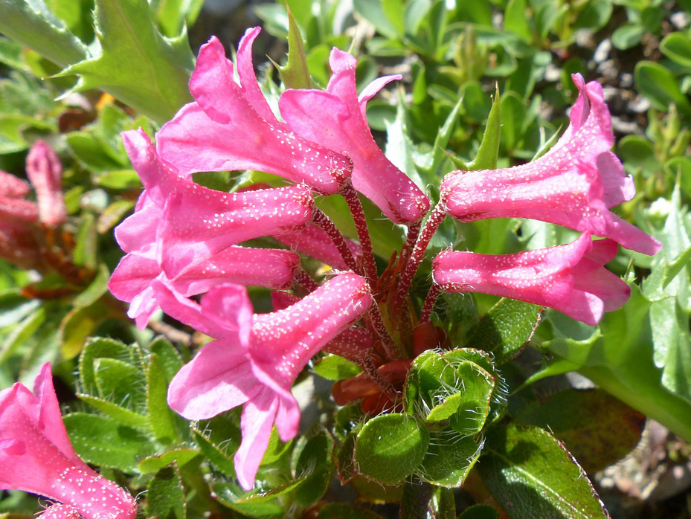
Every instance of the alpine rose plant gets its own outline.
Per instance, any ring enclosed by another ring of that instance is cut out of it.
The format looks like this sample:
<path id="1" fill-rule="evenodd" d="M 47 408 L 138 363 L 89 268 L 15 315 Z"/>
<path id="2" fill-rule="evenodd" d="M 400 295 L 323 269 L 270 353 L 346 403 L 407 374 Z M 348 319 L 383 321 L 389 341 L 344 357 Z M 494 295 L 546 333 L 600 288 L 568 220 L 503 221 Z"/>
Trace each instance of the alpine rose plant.
<path id="1" fill-rule="evenodd" d="M 634 196 L 635 186 L 612 151 L 613 139 L 610 116 L 599 84 L 572 76 L 580 94 L 570 113 L 571 125 L 547 154 L 529 164 L 492 170 L 448 173 L 441 182 L 438 204 L 430 213 L 430 198 L 380 151 L 366 122 L 366 103 L 397 75 L 375 80 L 357 95 L 354 57 L 336 48 L 330 54 L 331 77 L 325 90 L 284 90 L 279 101 L 280 117 L 273 112 L 258 83 L 251 59 L 252 45 L 260 30 L 253 27 L 241 39 L 235 64 L 227 59 L 222 45 L 215 37 L 202 47 L 189 85 L 194 101 L 184 107 L 156 134 L 155 145 L 143 130 L 124 132 L 125 148 L 145 187 L 133 214 L 115 230 L 118 242 L 126 254 L 109 280 L 113 295 L 131 304 L 129 314 L 144 329 L 156 310 L 212 338 L 175 376 L 167 392 L 169 406 L 188 420 L 204 420 L 241 406 L 242 442 L 234 457 L 237 480 L 244 490 L 252 489 L 274 425 L 282 442 L 297 436 L 301 413 L 290 387 L 318 352 L 333 352 L 359 365 L 361 374 L 333 385 L 333 394 L 338 405 L 362 397 L 362 411 L 372 414 L 403 410 L 403 385 L 416 356 L 427 350 L 449 346 L 431 321 L 439 292 L 479 292 L 549 307 L 594 326 L 606 312 L 620 308 L 629 298 L 629 286 L 603 266 L 616 256 L 618 245 L 651 255 L 661 249 L 658 241 L 614 214 L 610 208 Z M 463 222 L 502 217 L 542 220 L 584 233 L 571 244 L 504 255 L 485 255 L 463 250 L 442 252 L 432 259 L 432 285 L 421 312 L 416 312 L 411 287 L 434 234 L 448 215 Z M 360 196 L 368 198 L 393 224 L 407 225 L 407 238 L 401 249 L 378 265 Z M 256 183 L 233 192 L 216 191 L 194 183 L 193 172 L 253 169 L 281 177 L 269 185 Z M 315 203 L 314 197 L 341 196 L 351 214 L 356 236 L 346 236 Z M 243 285 L 272 289 L 273 313 L 255 313 Z M 304 257 L 312 258 L 304 270 L 300 263 Z M 315 260 L 327 265 L 314 269 Z"/>

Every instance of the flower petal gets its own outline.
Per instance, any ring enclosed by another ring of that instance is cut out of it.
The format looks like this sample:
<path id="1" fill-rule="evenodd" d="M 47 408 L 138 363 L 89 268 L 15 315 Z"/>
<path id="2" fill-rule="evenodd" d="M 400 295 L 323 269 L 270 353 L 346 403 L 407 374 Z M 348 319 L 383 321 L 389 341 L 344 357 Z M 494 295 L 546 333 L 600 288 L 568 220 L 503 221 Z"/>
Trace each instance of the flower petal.
<path id="1" fill-rule="evenodd" d="M 279 400 L 271 390 L 264 389 L 244 405 L 241 420 L 242 442 L 234 458 L 237 477 L 242 488 L 248 491 L 253 488 L 256 474 L 269 442 L 272 428 L 279 404 Z"/>
<path id="2" fill-rule="evenodd" d="M 169 386 L 168 395 L 168 403 L 171 408 L 189 420 L 207 419 L 245 403 L 261 390 L 262 386 L 253 375 L 246 350 L 241 345 L 225 341 L 215 341 L 204 346 L 193 360 L 187 364 L 178 372 Z"/>

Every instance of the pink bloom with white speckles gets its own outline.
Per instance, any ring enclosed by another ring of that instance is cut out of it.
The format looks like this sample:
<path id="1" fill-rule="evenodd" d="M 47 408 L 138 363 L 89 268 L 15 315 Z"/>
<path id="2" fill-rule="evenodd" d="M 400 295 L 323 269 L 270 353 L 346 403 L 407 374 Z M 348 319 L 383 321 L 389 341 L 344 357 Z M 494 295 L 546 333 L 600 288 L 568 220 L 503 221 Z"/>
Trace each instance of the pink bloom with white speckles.
<path id="1" fill-rule="evenodd" d="M 45 509 L 45 511 L 41 513 L 39 517 L 42 519 L 81 519 L 80 515 L 78 510 L 73 507 L 69 505 L 59 504 L 55 504 Z"/>
<path id="2" fill-rule="evenodd" d="M 124 256 L 112 274 L 108 286 L 112 294 L 118 299 L 131 303 L 128 315 L 136 320 L 138 327 L 142 329 L 147 325 L 151 315 L 159 308 L 150 283 L 155 279 L 159 279 L 181 295 L 187 297 L 206 293 L 210 288 L 222 284 L 233 283 L 248 286 L 258 286 L 274 289 L 283 289 L 290 288 L 294 281 L 295 273 L 300 265 L 300 257 L 291 251 L 272 249 L 256 249 L 233 246 L 214 255 L 208 260 L 189 269 L 171 281 L 163 274 L 157 261 L 153 258 L 132 253 Z"/>
<path id="3" fill-rule="evenodd" d="M 347 158 L 320 145 L 301 138 L 275 117 L 258 85 L 252 62 L 252 43 L 262 29 L 257 27 L 247 30 L 240 43 L 237 58 L 237 68 L 240 84 L 235 82 L 233 63 L 226 59 L 223 46 L 215 36 L 200 49 L 196 67 L 190 81 L 190 90 L 196 101 L 183 107 L 172 121 L 164 125 L 157 135 L 157 149 L 164 158 L 175 165 L 183 175 L 199 171 L 220 171 L 244 169 L 255 169 L 278 175 L 298 183 L 305 183 L 321 194 L 334 194 L 341 190 L 350 177 L 353 167 Z"/>
<path id="4" fill-rule="evenodd" d="M 154 223 L 148 222 L 148 215 L 141 223 L 141 230 L 127 234 L 136 242 L 143 240 L 152 243 L 144 231 L 155 225 L 155 241 L 157 245 L 157 258 L 165 274 L 171 279 L 227 248 L 240 242 L 304 226 L 311 220 L 314 204 L 310 189 L 302 184 L 281 188 L 229 193 L 208 189 L 180 175 L 174 167 L 158 156 L 148 137 L 142 130 L 123 132 L 124 144 L 130 159 L 142 182 L 153 205 L 152 212 L 161 211 L 160 216 Z"/>
<path id="5" fill-rule="evenodd" d="M 62 190 L 62 165 L 57 154 L 50 145 L 43 141 L 37 141 L 32 147 L 27 157 L 26 170 L 27 175 L 36 192 L 39 214 L 39 220 L 49 226 L 57 226 L 66 220 L 66 210 Z"/>
<path id="6" fill-rule="evenodd" d="M 346 153 L 353 162 L 352 182 L 354 187 L 373 202 L 395 223 L 408 223 L 420 221 L 429 210 L 429 200 L 410 178 L 387 159 L 374 140 L 366 120 L 366 103 L 389 82 L 401 76 L 388 76 L 377 79 L 365 88 L 358 97 L 356 87 L 355 71 L 358 61 L 349 54 L 334 48 L 330 56 L 330 64 L 333 74 L 329 81 L 326 91 L 314 90 L 286 90 L 281 96 L 279 103 L 281 113 L 291 129 L 304 138 L 318 142 L 333 150 Z"/>
<path id="7" fill-rule="evenodd" d="M 594 81 L 585 85 L 582 76 L 575 74 L 573 79 L 579 90 L 579 96 L 570 113 L 571 124 L 555 146 L 542 157 L 530 163 L 510 168 L 468 172 L 459 171 L 450 173 L 442 180 L 441 189 L 449 214 L 463 221 L 469 221 L 502 217 L 518 217 L 544 221 L 610 238 L 627 248 L 651 255 L 657 253 L 662 246 L 659 242 L 631 224 L 610 212 L 609 208 L 631 199 L 635 193 L 633 179 L 625 174 L 622 164 L 610 150 L 614 141 L 610 114 L 604 100 L 601 86 Z"/>
<path id="8" fill-rule="evenodd" d="M 300 301 L 283 310 L 267 314 L 252 315 L 252 307 L 244 288 L 232 285 L 214 288 L 202 299 L 201 305 L 178 296 L 157 280 L 153 284 L 157 299 L 164 311 L 173 317 L 217 339 L 203 348 L 192 362 L 183 367 L 171 383 L 168 394 L 169 406 L 187 419 L 206 419 L 240 405 L 244 405 L 241 422 L 243 441 L 235 456 L 235 465 L 239 483 L 247 490 L 251 489 L 275 422 L 281 440 L 288 441 L 298 433 L 300 411 L 289 389 L 296 377 L 316 352 L 360 318 L 370 307 L 372 300 L 367 282 L 357 274 L 347 273 L 335 277 Z"/>
<path id="9" fill-rule="evenodd" d="M 590 235 L 586 233 L 573 243 L 549 248 L 506 255 L 489 255 L 458 251 L 443 252 L 434 259 L 432 270 L 434 281 L 447 292 L 477 292 L 515 299 L 552 308 L 593 326 L 598 323 L 604 311 L 613 311 L 621 307 L 629 299 L 630 289 L 619 277 L 605 269 L 603 265 L 615 257 L 618 245 L 611 240 L 592 241 Z"/>
<path id="10" fill-rule="evenodd" d="M 34 381 L 34 394 L 20 383 L 0 392 L 0 489 L 16 489 L 38 494 L 63 503 L 49 508 L 44 517 L 65 519 L 76 517 L 75 510 L 85 519 L 132 519 L 136 516 L 137 506 L 135 500 L 124 490 L 112 482 L 94 472 L 76 455 L 65 430 L 52 382 L 50 364 L 46 363 Z"/>

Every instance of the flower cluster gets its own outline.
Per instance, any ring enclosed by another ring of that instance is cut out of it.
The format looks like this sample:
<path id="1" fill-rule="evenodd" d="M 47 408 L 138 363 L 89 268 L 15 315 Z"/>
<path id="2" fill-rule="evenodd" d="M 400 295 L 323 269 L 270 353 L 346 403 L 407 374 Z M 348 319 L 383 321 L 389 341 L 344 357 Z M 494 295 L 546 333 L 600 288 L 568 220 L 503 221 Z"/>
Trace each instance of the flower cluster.
<path id="1" fill-rule="evenodd" d="M 41 252 L 41 245 L 36 236 L 39 224 L 51 228 L 58 226 L 66 220 L 66 211 L 63 199 L 61 183 L 62 177 L 62 166 L 56 153 L 46 142 L 37 141 L 28 154 L 26 164 L 26 173 L 35 191 L 37 202 L 24 199 L 30 190 L 30 185 L 13 175 L 0 170 L 0 257 L 23 268 L 38 269 L 43 268 L 43 260 Z"/>
<path id="2" fill-rule="evenodd" d="M 0 490 L 17 489 L 41 495 L 58 502 L 47 508 L 41 517 L 53 519 L 134 519 L 137 512 L 136 501 L 124 490 L 92 470 L 76 454 L 71 444 L 61 417 L 58 401 L 53 386 L 50 363 L 45 363 L 35 380 L 33 394 L 20 382 L 0 392 Z"/>
<path id="3" fill-rule="evenodd" d="M 143 328 L 157 309 L 213 338 L 174 379 L 168 393 L 169 406 L 190 420 L 204 419 L 241 405 L 243 441 L 235 457 L 237 477 L 244 489 L 251 489 L 274 423 L 282 441 L 297 435 L 300 411 L 289 389 L 299 373 L 319 350 L 334 352 L 358 363 L 365 371 L 357 380 L 336 385 L 338 403 L 366 396 L 368 410 L 381 410 L 384 401 L 393 406 L 416 347 L 405 343 L 412 334 L 397 333 L 429 320 L 438 291 L 490 293 L 550 307 L 589 324 L 597 324 L 603 312 L 617 309 L 628 299 L 629 286 L 602 266 L 616 255 L 617 244 L 652 255 L 661 244 L 608 210 L 634 195 L 634 185 L 610 150 L 613 143 L 610 117 L 599 85 L 574 76 L 580 95 L 571 112 L 571 124 L 554 148 L 537 161 L 513 168 L 473 172 L 453 172 L 442 179 L 440 202 L 421 226 L 430 209 L 430 199 L 381 152 L 374 140 L 365 118 L 366 102 L 397 75 L 377 79 L 357 95 L 355 78 L 356 58 L 335 48 L 329 57 L 333 74 L 325 90 L 286 90 L 279 100 L 280 121 L 265 99 L 254 72 L 250 51 L 260 29 L 248 30 L 239 45 L 236 65 L 227 59 L 220 41 L 214 38 L 201 48 L 189 86 L 194 99 L 157 133 L 155 146 L 142 130 L 123 133 L 126 150 L 145 187 L 133 214 L 116 229 L 116 239 L 126 254 L 113 274 L 109 286 L 115 297 L 130 303 L 129 315 Z M 501 256 L 449 251 L 433 260 L 433 286 L 420 317 L 411 322 L 407 304 L 410 285 L 434 232 L 448 215 L 463 221 L 502 217 L 531 218 L 562 225 L 585 233 L 569 245 Z M 379 275 L 359 194 L 370 199 L 391 221 L 408 227 L 408 241 L 384 274 Z M 228 194 L 206 188 L 191 180 L 194 172 L 258 169 L 290 181 L 283 188 L 258 185 Z M 315 196 L 342 196 L 353 216 L 359 243 L 348 240 L 314 203 Z M 274 313 L 254 314 L 243 284 L 273 289 Z M 320 283 L 300 267 L 300 252 L 331 265 L 333 276 Z M 290 250 L 246 247 L 246 241 L 262 237 L 288 246 Z M 591 234 L 608 239 L 593 242 Z"/>

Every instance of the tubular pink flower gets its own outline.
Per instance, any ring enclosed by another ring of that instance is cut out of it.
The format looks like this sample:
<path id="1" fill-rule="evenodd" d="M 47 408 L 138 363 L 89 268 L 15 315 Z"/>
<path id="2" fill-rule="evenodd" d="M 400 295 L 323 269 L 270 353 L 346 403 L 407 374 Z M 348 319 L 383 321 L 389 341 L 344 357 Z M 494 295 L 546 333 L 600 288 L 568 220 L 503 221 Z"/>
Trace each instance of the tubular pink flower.
<path id="1" fill-rule="evenodd" d="M 582 76 L 574 74 L 573 79 L 580 93 L 570 115 L 571 124 L 555 146 L 542 157 L 531 163 L 511 168 L 468 172 L 457 171 L 447 174 L 441 183 L 442 196 L 451 215 L 462 221 L 467 221 L 503 217 L 518 217 L 544 221 L 610 238 L 627 248 L 650 255 L 657 253 L 662 246 L 659 242 L 631 224 L 610 212 L 609 208 L 631 199 L 636 192 L 632 178 L 626 175 L 620 161 L 610 150 L 614 142 L 609 111 L 604 101 L 601 85 L 594 81 L 585 85 Z"/>
<path id="2" fill-rule="evenodd" d="M 7 198 L 21 198 L 28 194 L 30 189 L 27 183 L 13 175 L 4 171 L 0 170 L 0 197 Z"/>
<path id="3" fill-rule="evenodd" d="M 162 214 L 156 230 L 158 260 L 165 274 L 171 279 L 227 248 L 246 240 L 302 227 L 311 220 L 314 203 L 309 187 L 302 185 L 238 193 L 225 193 L 205 188 L 179 175 L 173 167 L 158 156 L 148 137 L 142 130 L 123 132 L 123 138 L 127 152 L 147 191 L 147 196 L 158 209 L 148 209 L 153 212 L 162 209 Z M 144 228 L 153 224 L 142 221 L 139 225 Z M 142 210 L 147 209 L 147 203 L 143 203 Z"/>
<path id="4" fill-rule="evenodd" d="M 201 305 L 178 296 L 162 283 L 155 280 L 152 284 L 163 310 L 173 317 L 217 339 L 204 347 L 194 359 L 180 370 L 171 383 L 168 394 L 169 406 L 187 419 L 206 419 L 240 405 L 244 405 L 241 422 L 243 441 L 234 458 L 237 476 L 243 488 L 250 490 L 275 422 L 281 440 L 288 441 L 298 433 L 300 411 L 289 389 L 296 377 L 315 353 L 364 314 L 372 303 L 368 285 L 364 278 L 351 272 L 335 277 L 300 301 L 281 311 L 253 316 L 251 305 L 244 288 L 230 284 L 212 289 L 202 300 Z"/>
<path id="5" fill-rule="evenodd" d="M 159 308 L 150 283 L 155 279 L 159 279 L 183 297 L 188 297 L 205 293 L 214 286 L 230 283 L 248 286 L 259 286 L 274 289 L 287 289 L 293 284 L 295 272 L 300 266 L 300 257 L 295 253 L 286 250 L 266 249 L 256 249 L 233 246 L 216 254 L 203 263 L 196 265 L 171 281 L 164 276 L 158 263 L 154 258 L 132 253 L 123 257 L 111 276 L 108 286 L 112 294 L 120 300 L 131 303 L 129 317 L 135 319 L 138 327 L 145 328 L 152 314 Z"/>
<path id="6" fill-rule="evenodd" d="M 69 505 L 59 504 L 55 504 L 45 509 L 46 510 L 38 516 L 42 519 L 80 519 L 80 515 L 78 510 Z"/>
<path id="7" fill-rule="evenodd" d="M 251 57 L 252 43 L 262 29 L 258 27 L 247 30 L 240 43 L 237 58 L 237 71 L 240 81 L 240 86 L 233 79 L 233 63 L 226 59 L 223 46 L 215 36 L 200 49 L 196 67 L 190 81 L 190 90 L 196 101 L 183 107 L 173 120 L 163 126 L 157 137 L 157 148 L 162 157 L 174 164 L 182 174 L 203 171 L 219 171 L 245 169 L 255 169 L 275 174 L 298 183 L 305 183 L 321 194 L 333 194 L 339 192 L 351 176 L 352 166 L 347 158 L 322 146 L 299 137 L 284 124 L 276 119 L 259 87 L 254 71 Z"/>
<path id="8" fill-rule="evenodd" d="M 324 352 L 336 354 L 354 362 L 361 362 L 368 358 L 371 353 L 374 346 L 374 337 L 364 327 L 352 326 L 328 342 L 322 349 Z M 273 291 L 271 295 L 274 311 L 279 311 L 287 308 L 301 300 L 298 297 L 288 292 L 282 291 Z"/>
<path id="9" fill-rule="evenodd" d="M 553 308 L 577 320 L 593 325 L 598 323 L 604 311 L 612 311 L 621 307 L 629 298 L 631 288 L 618 277 L 605 269 L 603 265 L 615 257 L 618 245 L 611 240 L 592 241 L 590 235 L 586 233 L 570 244 L 531 251 L 505 255 L 489 255 L 458 251 L 442 252 L 433 261 L 432 272 L 435 283 L 447 292 L 477 292 L 515 299 Z"/>
<path id="10" fill-rule="evenodd" d="M 312 223 L 303 229 L 296 231 L 286 231 L 274 236 L 276 240 L 299 252 L 307 255 L 337 269 L 348 270 L 348 266 L 345 263 L 342 256 L 326 232 Z M 354 257 L 356 258 L 362 255 L 362 249 L 360 245 L 346 238 L 346 242 Z"/>
<path id="11" fill-rule="evenodd" d="M 330 64 L 333 74 L 325 91 L 313 90 L 286 90 L 281 96 L 279 103 L 281 113 L 291 129 L 304 138 L 321 143 L 327 147 L 347 154 L 353 162 L 352 184 L 356 189 L 371 200 L 395 223 L 408 223 L 420 221 L 430 208 L 428 197 L 406 175 L 390 162 L 376 144 L 366 121 L 366 102 L 390 81 L 401 78 L 398 76 L 388 76 L 377 79 L 364 89 L 359 98 L 356 89 L 355 72 L 357 60 L 349 54 L 334 48 L 331 53 Z"/>
<path id="12" fill-rule="evenodd" d="M 39 214 L 39 220 L 49 226 L 56 226 L 65 221 L 67 216 L 62 190 L 62 165 L 57 154 L 50 145 L 43 141 L 37 141 L 32 147 L 27 157 L 26 168 L 27 175 L 36 192 Z"/>
<path id="13" fill-rule="evenodd" d="M 50 507 L 44 517 L 70 519 L 77 516 L 69 509 L 76 510 L 86 519 L 135 519 L 137 508 L 135 500 L 124 490 L 112 482 L 94 472 L 74 452 L 61 418 L 58 402 L 53 388 L 50 364 L 45 363 L 35 381 L 33 394 L 20 383 L 0 392 L 0 489 L 15 489 L 38 494 L 63 503 L 62 507 Z"/>

